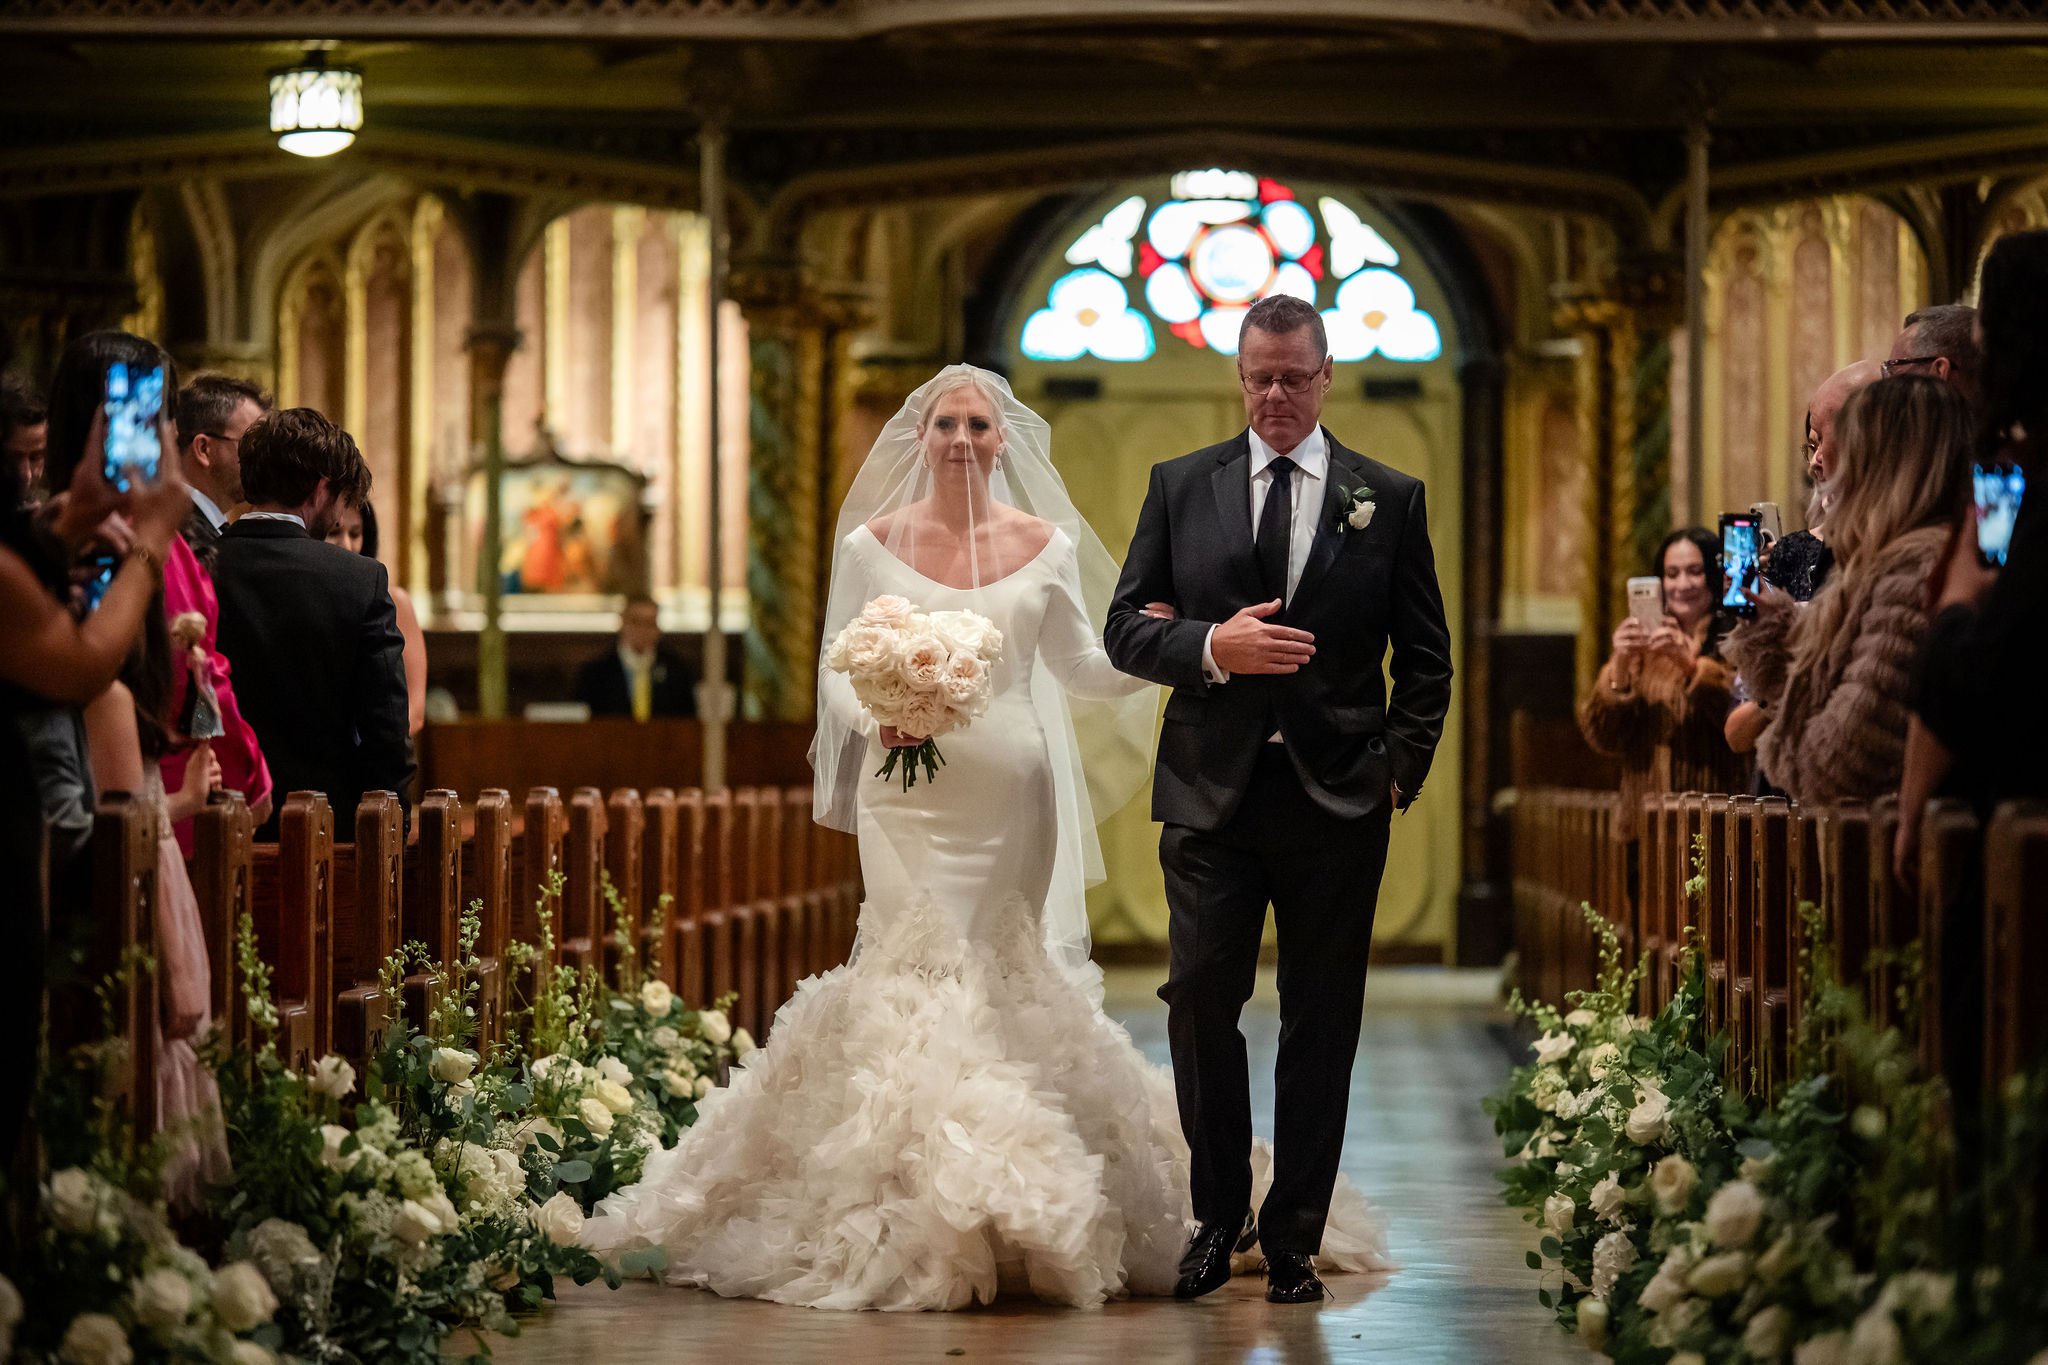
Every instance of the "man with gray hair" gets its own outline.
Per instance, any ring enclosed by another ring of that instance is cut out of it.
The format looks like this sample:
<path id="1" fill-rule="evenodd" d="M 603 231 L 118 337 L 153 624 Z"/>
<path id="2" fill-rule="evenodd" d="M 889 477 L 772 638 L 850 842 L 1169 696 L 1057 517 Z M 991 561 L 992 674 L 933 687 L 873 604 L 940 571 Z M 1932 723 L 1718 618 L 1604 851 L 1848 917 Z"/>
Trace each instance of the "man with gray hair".
<path id="1" fill-rule="evenodd" d="M 1279 294 L 1257 302 L 1243 319 L 1236 373 L 1249 425 L 1227 441 L 1155 466 L 1103 637 L 1117 668 L 1173 689 L 1158 747 L 1154 794 L 1169 911 L 1168 1029 L 1198 1229 L 1182 1262 L 1176 1297 L 1197 1298 L 1229 1280 L 1231 1252 L 1263 1246 L 1270 1302 L 1315 1303 L 1325 1292 L 1314 1268 L 1340 1163 L 1376 901 L 1388 849 L 1391 812 L 1416 800 L 1440 738 L 1451 695 L 1450 645 L 1419 479 L 1345 449 L 1319 420 L 1334 373 L 1321 314 L 1304 300 Z M 1277 1062 L 1272 1185 L 1254 1219 L 1251 1103 L 1240 1011 L 1252 993 L 1268 904 L 1278 931 L 1281 1030 Z M 1391 690 L 1381 669 L 1391 646 Z"/>
<path id="2" fill-rule="evenodd" d="M 1908 315 L 1881 368 L 1886 377 L 1902 373 L 1923 373 L 1947 381 L 1974 406 L 1978 400 L 1981 348 L 1976 332 L 1976 308 L 1959 304 L 1939 304 L 1919 309 Z"/>

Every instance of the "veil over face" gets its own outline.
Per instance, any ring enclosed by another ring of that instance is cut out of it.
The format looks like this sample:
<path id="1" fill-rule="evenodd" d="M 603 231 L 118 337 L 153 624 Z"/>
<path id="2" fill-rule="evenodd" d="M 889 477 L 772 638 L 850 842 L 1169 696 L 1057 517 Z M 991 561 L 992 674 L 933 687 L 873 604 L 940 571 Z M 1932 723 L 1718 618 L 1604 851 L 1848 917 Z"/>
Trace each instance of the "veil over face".
<path id="1" fill-rule="evenodd" d="M 866 604 L 866 581 L 849 553 L 848 540 L 863 528 L 916 576 L 956 597 L 992 586 L 1031 564 L 1061 531 L 1074 548 L 1083 607 L 1099 632 L 1114 592 L 1119 567 L 1076 509 L 1051 459 L 1049 426 L 996 373 L 954 364 L 917 389 L 884 427 L 851 485 L 837 521 L 823 640 L 827 645 Z M 1072 698 L 1043 668 L 1033 672 L 1032 703 L 1046 740 L 1059 817 L 1052 886 L 1045 909 L 1048 946 L 1069 966 L 1085 963 L 1089 948 L 1084 889 L 1105 876 L 1094 824 L 1129 801 L 1149 773 L 1159 694 L 1152 686 L 1110 701 Z M 820 648 L 817 727 L 812 746 L 815 819 L 829 827 L 854 831 L 859 783 L 870 778 L 869 743 L 875 724 L 854 702 L 844 677 L 827 668 Z"/>

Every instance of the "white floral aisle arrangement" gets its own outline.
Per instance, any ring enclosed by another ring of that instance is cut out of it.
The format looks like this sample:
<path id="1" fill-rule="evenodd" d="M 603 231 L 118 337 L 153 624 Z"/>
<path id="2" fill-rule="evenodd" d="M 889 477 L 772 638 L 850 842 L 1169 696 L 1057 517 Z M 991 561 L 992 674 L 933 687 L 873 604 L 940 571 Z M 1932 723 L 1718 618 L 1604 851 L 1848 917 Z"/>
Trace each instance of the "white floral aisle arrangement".
<path id="1" fill-rule="evenodd" d="M 889 726 L 923 741 L 913 746 L 889 749 L 877 777 L 899 776 L 905 791 L 915 786 L 920 767 L 929 782 L 944 762 L 935 740 L 970 725 L 985 712 L 992 696 L 994 666 L 1001 660 L 1003 635 L 987 618 L 970 611 L 923 612 L 901 596 L 885 595 L 873 599 L 834 639 L 825 652 L 825 666 L 848 677 L 857 700 L 878 725 Z"/>
<path id="2" fill-rule="evenodd" d="M 1570 998 L 1571 1010 L 1513 1002 L 1540 1029 L 1532 1062 L 1516 1070 L 1505 1093 L 1487 1103 L 1512 1164 L 1501 1173 L 1505 1197 L 1541 1229 L 1528 1263 L 1544 1275 L 1538 1298 L 1588 1345 L 1624 1365 L 1728 1365 L 1751 1361 L 1817 1365 L 2048 1365 L 2048 1248 L 2030 1240 L 2032 1214 L 2014 1191 L 2042 1190 L 2048 1139 L 2048 1071 L 2005 1096 L 2009 1123 L 1970 1172 L 1952 1167 L 1940 1083 L 1919 1078 L 1899 1031 L 1874 1029 L 1860 1017 L 1860 996 L 1835 984 L 1825 950 L 1810 948 L 1803 961 L 1814 996 L 1800 1046 L 1800 1076 L 1773 1105 L 1733 1098 L 1720 1084 L 1726 1039 L 1706 1037 L 1702 1006 L 1705 974 L 1692 961 L 1676 999 L 1653 1021 L 1628 1014 L 1637 976 L 1623 971 L 1617 935 L 1588 909 L 1603 944 L 1597 989 Z"/>

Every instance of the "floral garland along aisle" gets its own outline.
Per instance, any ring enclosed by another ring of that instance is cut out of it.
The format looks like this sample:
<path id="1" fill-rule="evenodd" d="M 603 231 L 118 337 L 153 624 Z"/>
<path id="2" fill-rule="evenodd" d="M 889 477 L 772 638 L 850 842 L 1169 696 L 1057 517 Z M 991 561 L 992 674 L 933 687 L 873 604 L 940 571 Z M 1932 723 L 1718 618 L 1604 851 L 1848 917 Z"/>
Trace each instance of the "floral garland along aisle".
<path id="1" fill-rule="evenodd" d="M 407 972 L 433 974 L 441 983 L 420 1024 L 395 1019 L 361 1084 L 351 1063 L 330 1054 L 299 1075 L 277 1057 L 270 978 L 246 916 L 239 927 L 238 973 L 257 1045 L 230 1051 L 217 1031 L 203 1045 L 219 1085 L 233 1180 L 207 1189 L 202 1208 L 171 1214 L 162 1197 L 163 1160 L 186 1135 L 171 1132 L 138 1149 L 106 1095 L 126 1064 L 112 1015 L 118 977 L 98 987 L 107 1039 L 51 1065 L 39 1089 L 38 1122 L 47 1150 L 77 1158 L 8 1209 L 18 1233 L 17 1282 L 0 1275 L 0 1360 L 88 1365 L 140 1362 L 354 1362 L 409 1365 L 489 1357 L 488 1333 L 517 1334 L 517 1314 L 540 1309 L 557 1276 L 611 1282 L 660 1268 L 658 1251 L 605 1266 L 574 1244 L 594 1202 L 636 1178 L 650 1150 L 672 1144 L 726 1068 L 755 1045 L 719 1008 L 691 1009 L 638 956 L 625 907 L 607 880 L 617 984 L 552 962 L 552 912 L 563 886 L 557 873 L 539 900 L 540 944 L 512 944 L 504 969 L 533 978 L 532 1000 L 509 1013 L 508 1040 L 477 1048 L 479 903 L 463 917 L 456 961 L 436 964 L 416 942 L 383 964 L 384 998 L 405 1000 Z M 119 975 L 153 970 L 147 956 L 132 952 Z M 445 1352 L 459 1331 L 472 1349 L 466 1357 Z"/>
<path id="2" fill-rule="evenodd" d="M 1942 1083 L 1920 1076 L 1902 1030 L 1874 1028 L 1860 1009 L 1860 993 L 1837 981 L 1815 910 L 1801 906 L 1807 944 L 1801 962 L 1813 991 L 1797 1045 L 1796 1079 L 1768 1105 L 1732 1094 L 1721 1083 L 1728 1038 L 1705 1031 L 1705 976 L 1697 953 L 1688 951 L 1677 996 L 1654 1020 L 1629 1013 L 1643 966 L 1624 971 L 1617 932 L 1589 906 L 1583 910 L 1601 945 L 1596 989 L 1568 995 L 1569 1012 L 1514 996 L 1510 1008 L 1540 1028 L 1533 1062 L 1516 1069 L 1504 1093 L 1485 1102 L 1511 1163 L 1501 1174 L 1505 1199 L 1541 1228 L 1540 1248 L 1526 1258 L 1543 1279 L 1538 1298 L 1562 1326 L 1621 1365 L 1713 1365 L 1789 1361 L 1796 1365 L 2048 1365 L 2048 1249 L 2030 1234 L 2044 1223 L 2035 1202 L 2048 1187 L 2048 1065 L 2013 1083 L 1973 1158 L 1957 1160 Z M 1902 1003 L 1916 996 L 1914 958 L 1905 955 Z"/>

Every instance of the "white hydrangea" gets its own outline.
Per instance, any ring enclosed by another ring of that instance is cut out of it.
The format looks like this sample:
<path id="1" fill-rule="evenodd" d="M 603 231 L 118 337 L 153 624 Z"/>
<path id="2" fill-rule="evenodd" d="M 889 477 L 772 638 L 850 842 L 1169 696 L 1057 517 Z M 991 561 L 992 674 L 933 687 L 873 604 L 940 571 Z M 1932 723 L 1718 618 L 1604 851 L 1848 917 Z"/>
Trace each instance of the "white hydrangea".
<path id="1" fill-rule="evenodd" d="M 1602 1299 L 1607 1297 L 1621 1276 L 1634 1266 L 1638 1254 L 1633 1242 L 1627 1234 L 1618 1231 L 1605 1234 L 1596 1242 L 1592 1257 L 1592 1292 Z"/>

